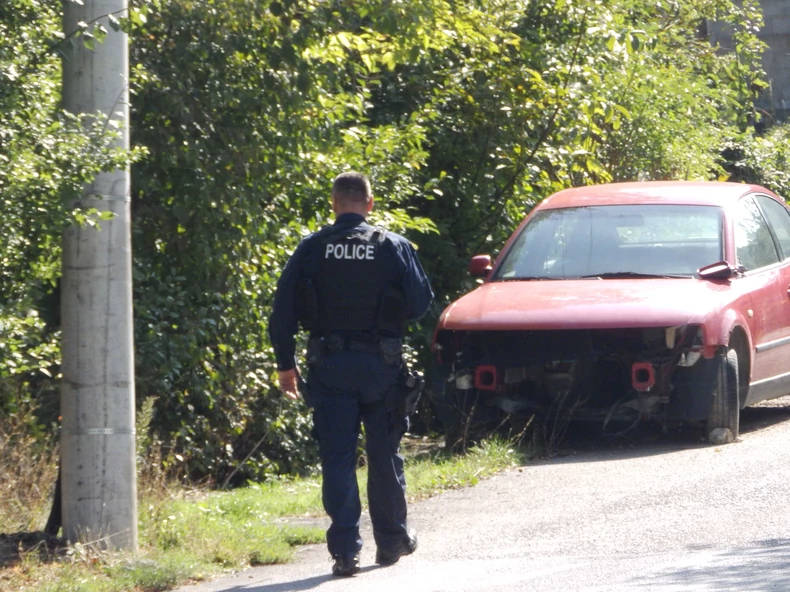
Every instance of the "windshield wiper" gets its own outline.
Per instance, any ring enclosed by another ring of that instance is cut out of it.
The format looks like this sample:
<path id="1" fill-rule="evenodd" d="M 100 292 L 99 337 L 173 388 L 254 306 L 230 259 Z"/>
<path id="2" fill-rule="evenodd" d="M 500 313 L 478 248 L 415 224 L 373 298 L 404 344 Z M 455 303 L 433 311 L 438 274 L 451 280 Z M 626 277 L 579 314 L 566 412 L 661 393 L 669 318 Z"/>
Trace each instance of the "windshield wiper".
<path id="1" fill-rule="evenodd" d="M 556 280 L 561 278 L 550 277 L 544 276 L 521 276 L 517 277 L 497 278 L 497 281 L 509 282 L 518 281 L 548 280 Z"/>
<path id="2" fill-rule="evenodd" d="M 582 276 L 578 279 L 612 279 L 635 278 L 685 278 L 691 276 L 656 274 L 644 273 L 629 271 L 621 271 L 619 272 L 607 272 Z"/>

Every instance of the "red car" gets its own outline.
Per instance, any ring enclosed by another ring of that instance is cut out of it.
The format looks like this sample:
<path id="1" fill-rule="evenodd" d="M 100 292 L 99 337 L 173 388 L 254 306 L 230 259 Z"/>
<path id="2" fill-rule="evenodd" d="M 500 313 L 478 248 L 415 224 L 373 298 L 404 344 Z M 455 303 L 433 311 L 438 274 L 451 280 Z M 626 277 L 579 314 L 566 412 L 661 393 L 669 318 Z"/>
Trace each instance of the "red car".
<path id="1" fill-rule="evenodd" d="M 432 345 L 436 362 L 433 374 L 434 410 L 453 439 L 476 427 L 492 427 L 514 417 L 560 417 L 600 421 L 602 428 L 634 425 L 645 417 L 661 421 L 704 422 L 708 437 L 738 438 L 740 408 L 790 393 L 790 212 L 783 199 L 761 186 L 716 182 L 646 182 L 608 184 L 564 190 L 538 204 L 512 235 L 493 265 L 488 255 L 475 256 L 469 265 L 472 275 L 484 278 L 481 286 L 446 307 L 439 320 Z"/>

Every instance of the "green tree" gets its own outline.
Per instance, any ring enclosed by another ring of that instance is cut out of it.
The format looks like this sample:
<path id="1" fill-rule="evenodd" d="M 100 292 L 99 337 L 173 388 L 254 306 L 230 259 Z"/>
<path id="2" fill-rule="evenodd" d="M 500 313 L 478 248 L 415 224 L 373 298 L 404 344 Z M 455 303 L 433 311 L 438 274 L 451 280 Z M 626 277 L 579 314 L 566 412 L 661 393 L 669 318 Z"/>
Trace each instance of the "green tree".
<path id="1" fill-rule="evenodd" d="M 94 212 L 66 209 L 64 205 L 69 197 L 77 195 L 83 183 L 99 171 L 127 161 L 128 155 L 110 149 L 108 139 L 113 135 L 101 122 L 70 116 L 61 110 L 59 48 L 75 39 L 64 40 L 61 31 L 61 3 L 53 0 L 9 0 L 0 7 L 0 199 L 4 216 L 0 217 L 0 407 L 13 414 L 20 403 L 34 399 L 49 421 L 57 416 L 57 383 L 52 380 L 57 374 L 59 361 L 59 307 L 57 285 L 60 274 L 60 235 L 66 223 L 98 223 Z"/>

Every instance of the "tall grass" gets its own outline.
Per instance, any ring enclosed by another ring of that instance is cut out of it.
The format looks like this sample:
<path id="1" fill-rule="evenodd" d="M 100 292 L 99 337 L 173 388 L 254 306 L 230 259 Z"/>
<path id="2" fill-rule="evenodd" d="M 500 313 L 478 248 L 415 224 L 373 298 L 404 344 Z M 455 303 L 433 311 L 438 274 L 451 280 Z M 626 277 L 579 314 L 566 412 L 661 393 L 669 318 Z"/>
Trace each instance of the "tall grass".
<path id="1" fill-rule="evenodd" d="M 57 476 L 57 464 L 58 450 L 55 442 L 37 440 L 31 433 L 30 426 L 35 424 L 32 408 L 19 407 L 16 412 L 0 417 L 0 533 L 24 532 L 42 530 L 48 517 Z"/>
<path id="2" fill-rule="evenodd" d="M 151 438 L 148 432 L 154 401 L 146 401 L 138 415 L 138 508 L 140 548 L 138 553 L 114 552 L 86 543 L 52 546 L 52 537 L 43 537 L 41 532 L 49 514 L 57 471 L 57 448 L 39 444 L 27 432 L 26 416 L 0 418 L 0 531 L 0 570 L 0 591 L 57 592 L 120 592 L 130 590 L 141 592 L 168 590 L 188 580 L 200 580 L 226 570 L 291 561 L 296 545 L 324 542 L 327 522 L 322 508 L 320 478 L 283 478 L 226 492 L 186 486 L 172 468 L 175 460 L 163 452 L 165 446 Z M 420 499 L 448 489 L 467 486 L 523 460 L 504 441 L 487 441 L 461 455 L 450 455 L 426 440 L 406 438 L 406 475 L 410 499 Z M 365 491 L 367 470 L 363 467 L 357 472 L 361 491 Z"/>

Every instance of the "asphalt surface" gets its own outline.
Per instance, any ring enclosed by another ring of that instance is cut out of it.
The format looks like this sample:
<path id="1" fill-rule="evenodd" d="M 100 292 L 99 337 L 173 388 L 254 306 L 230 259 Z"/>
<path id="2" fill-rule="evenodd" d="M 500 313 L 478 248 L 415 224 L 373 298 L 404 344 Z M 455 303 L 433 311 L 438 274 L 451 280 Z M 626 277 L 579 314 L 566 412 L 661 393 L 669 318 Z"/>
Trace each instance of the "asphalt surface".
<path id="1" fill-rule="evenodd" d="M 301 547 L 293 564 L 253 568 L 215 581 L 179 588 L 179 592 L 391 591 L 404 592 L 537 592 L 719 591 L 790 591 L 790 398 L 743 412 L 741 441 L 721 447 L 700 443 L 699 432 L 689 431 L 639 437 L 626 443 L 581 439 L 568 445 L 567 455 L 519 467 L 467 489 L 454 491 L 410 505 L 410 520 L 420 536 L 418 552 L 385 569 L 374 564 L 375 551 L 369 521 L 363 521 L 362 571 L 351 579 L 330 576 L 331 563 L 323 544 Z"/>

